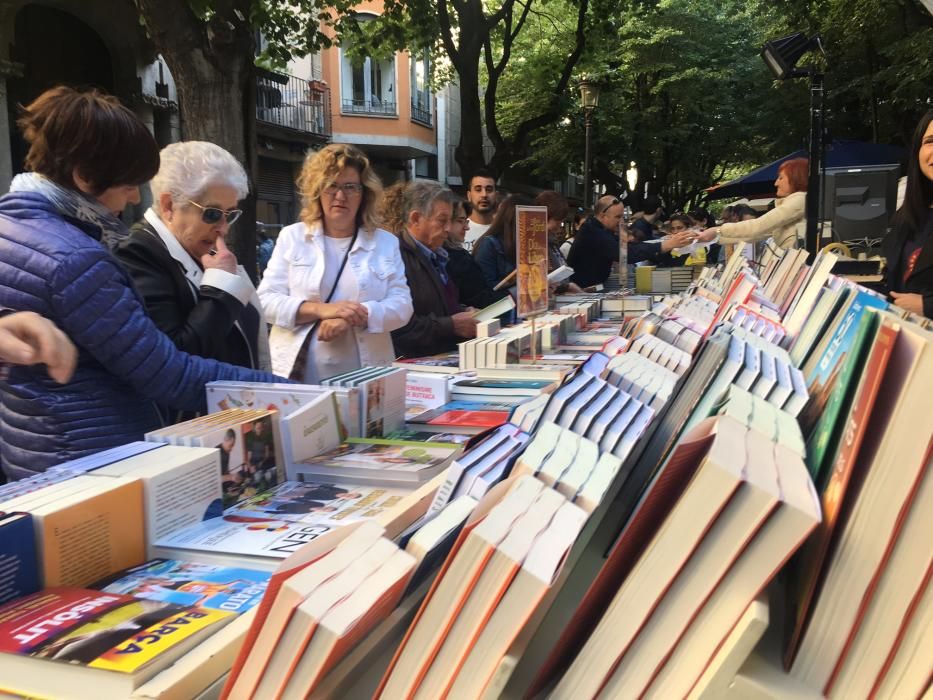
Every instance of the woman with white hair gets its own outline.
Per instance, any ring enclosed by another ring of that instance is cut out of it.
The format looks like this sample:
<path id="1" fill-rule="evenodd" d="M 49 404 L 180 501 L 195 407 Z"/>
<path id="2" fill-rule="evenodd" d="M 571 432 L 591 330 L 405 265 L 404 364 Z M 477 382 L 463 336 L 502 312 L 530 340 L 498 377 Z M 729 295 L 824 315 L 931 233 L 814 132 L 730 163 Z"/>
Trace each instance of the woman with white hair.
<path id="1" fill-rule="evenodd" d="M 229 152 L 211 142 L 190 141 L 170 144 L 161 151 L 161 165 L 151 184 L 153 205 L 116 250 L 116 255 L 129 271 L 153 321 L 180 349 L 189 353 L 249 368 L 267 370 L 271 366 L 266 329 L 258 296 L 249 278 L 225 243 L 225 237 L 241 214 L 236 204 L 248 194 L 247 176 L 242 166 Z"/>

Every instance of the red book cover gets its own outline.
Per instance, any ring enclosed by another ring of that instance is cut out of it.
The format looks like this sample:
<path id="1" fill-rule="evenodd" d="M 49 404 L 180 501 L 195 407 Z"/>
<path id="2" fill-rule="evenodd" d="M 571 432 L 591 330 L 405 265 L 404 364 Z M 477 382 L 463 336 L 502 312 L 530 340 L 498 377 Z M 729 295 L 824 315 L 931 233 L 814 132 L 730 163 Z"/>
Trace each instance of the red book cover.
<path id="1" fill-rule="evenodd" d="M 499 426 L 508 420 L 508 413 L 499 411 L 463 411 L 455 410 L 446 412 L 429 421 L 428 424 L 442 426 L 454 426 L 488 428 Z"/>
<path id="2" fill-rule="evenodd" d="M 233 613 L 177 605 L 100 591 L 71 588 L 50 588 L 17 600 L 0 608 L 0 652 L 55 660 L 105 670 L 133 674 L 149 665 L 153 660 L 207 627 L 231 617 Z"/>
<path id="3" fill-rule="evenodd" d="M 897 329 L 883 322 L 879 327 L 848 417 L 832 471 L 821 497 L 823 520 L 802 548 L 793 565 L 788 582 L 788 617 L 786 629 L 790 631 L 785 647 L 784 665 L 787 670 L 791 667 L 810 618 L 813 604 L 817 597 L 823 578 L 825 562 L 830 555 L 835 533 L 843 518 L 847 494 L 854 475 L 856 460 L 866 433 L 866 428 L 898 334 Z"/>

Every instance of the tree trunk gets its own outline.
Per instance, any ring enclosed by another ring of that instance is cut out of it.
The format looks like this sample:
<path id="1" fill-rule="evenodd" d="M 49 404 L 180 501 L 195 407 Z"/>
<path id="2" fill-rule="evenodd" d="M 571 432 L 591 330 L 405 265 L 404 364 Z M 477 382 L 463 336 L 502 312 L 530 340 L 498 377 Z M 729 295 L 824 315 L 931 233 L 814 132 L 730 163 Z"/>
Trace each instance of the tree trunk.
<path id="1" fill-rule="evenodd" d="M 484 133 L 482 120 L 480 116 L 483 112 L 479 88 L 479 50 L 465 54 L 471 47 L 462 45 L 461 52 L 463 59 L 458 67 L 460 96 L 461 128 L 460 140 L 455 150 L 455 158 L 460 169 L 464 187 L 468 186 L 470 178 L 474 172 L 487 166 L 484 151 Z M 498 177 L 501 173 L 493 172 L 494 177 Z"/>
<path id="2" fill-rule="evenodd" d="M 253 178 L 256 164 L 254 35 L 248 22 L 250 0 L 235 0 L 219 10 L 206 23 L 194 15 L 187 0 L 134 0 L 154 43 L 168 65 L 176 85 L 181 113 L 183 139 L 210 141 L 228 150 L 245 168 L 250 185 L 250 194 L 240 205 L 244 213 L 231 231 L 227 242 L 251 277 L 256 278 L 256 194 Z"/>
<path id="3" fill-rule="evenodd" d="M 166 57 L 178 90 L 184 140 L 210 141 L 225 148 L 243 165 L 250 183 L 250 195 L 239 204 L 244 213 L 231 230 L 228 239 L 228 244 L 252 278 L 256 279 L 256 190 L 254 178 L 256 156 L 255 139 L 254 74 L 251 60 L 239 62 L 247 65 L 228 65 L 228 69 L 222 72 L 216 70 L 211 62 L 189 58 L 174 64 Z"/>

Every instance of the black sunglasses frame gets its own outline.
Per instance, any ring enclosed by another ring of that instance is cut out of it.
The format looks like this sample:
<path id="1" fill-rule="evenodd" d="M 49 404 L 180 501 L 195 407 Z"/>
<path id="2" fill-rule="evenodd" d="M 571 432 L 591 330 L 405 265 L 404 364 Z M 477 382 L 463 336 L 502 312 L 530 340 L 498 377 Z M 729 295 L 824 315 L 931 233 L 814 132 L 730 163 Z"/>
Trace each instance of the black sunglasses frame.
<path id="1" fill-rule="evenodd" d="M 222 218 L 225 218 L 228 225 L 233 225 L 239 218 L 244 211 L 237 209 L 225 210 L 218 207 L 211 207 L 200 204 L 192 200 L 188 200 L 190 204 L 194 205 L 201 210 L 201 219 L 205 224 L 214 225 L 220 222 Z M 214 217 L 213 212 L 219 213 Z"/>

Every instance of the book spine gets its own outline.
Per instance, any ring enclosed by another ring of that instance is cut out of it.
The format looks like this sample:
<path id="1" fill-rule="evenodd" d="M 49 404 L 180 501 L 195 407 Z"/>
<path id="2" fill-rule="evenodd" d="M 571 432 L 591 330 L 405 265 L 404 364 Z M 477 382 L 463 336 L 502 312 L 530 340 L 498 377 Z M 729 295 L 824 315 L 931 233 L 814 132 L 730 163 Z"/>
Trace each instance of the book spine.
<path id="1" fill-rule="evenodd" d="M 897 330 L 883 323 L 878 330 L 873 348 L 864 369 L 862 385 L 859 389 L 840 439 L 839 450 L 822 496 L 824 517 L 815 535 L 801 553 L 800 570 L 801 583 L 797 589 L 792 631 L 785 646 L 784 665 L 787 670 L 792 666 L 811 615 L 813 603 L 818 593 L 825 572 L 823 563 L 830 546 L 834 529 L 843 522 L 845 501 L 837 505 L 834 500 L 849 491 L 854 463 L 862 444 L 870 415 L 897 337 Z"/>

